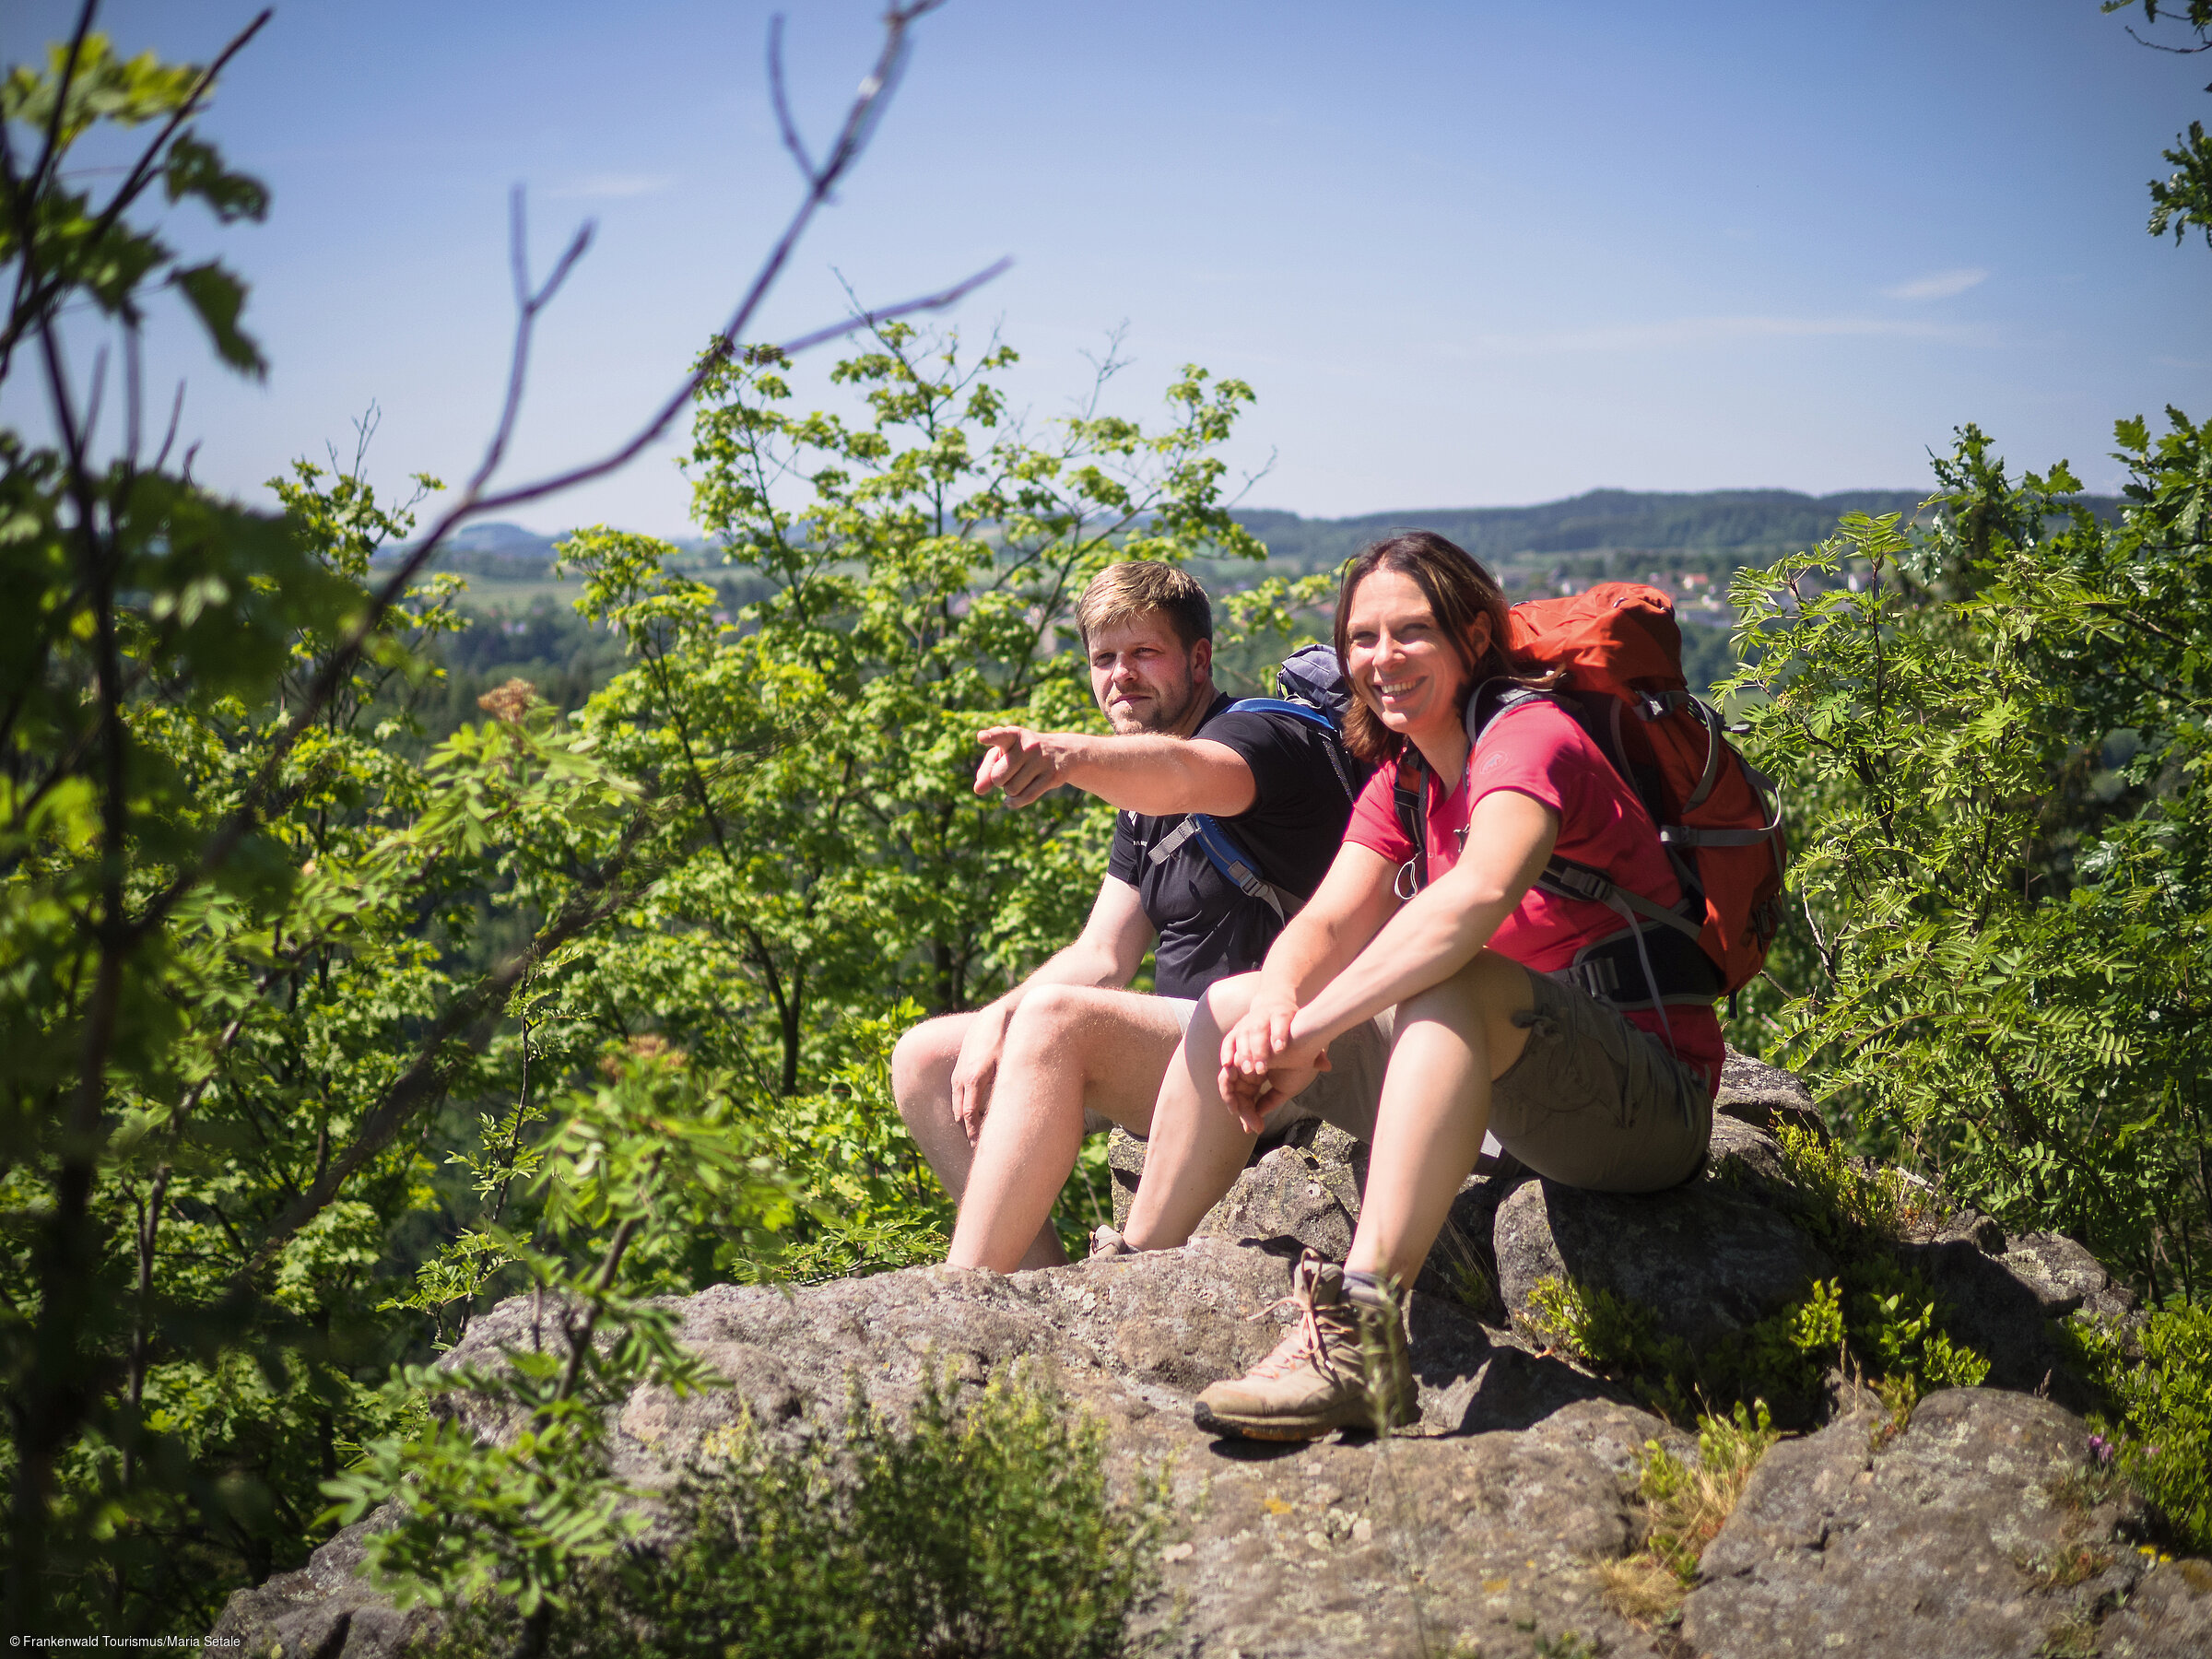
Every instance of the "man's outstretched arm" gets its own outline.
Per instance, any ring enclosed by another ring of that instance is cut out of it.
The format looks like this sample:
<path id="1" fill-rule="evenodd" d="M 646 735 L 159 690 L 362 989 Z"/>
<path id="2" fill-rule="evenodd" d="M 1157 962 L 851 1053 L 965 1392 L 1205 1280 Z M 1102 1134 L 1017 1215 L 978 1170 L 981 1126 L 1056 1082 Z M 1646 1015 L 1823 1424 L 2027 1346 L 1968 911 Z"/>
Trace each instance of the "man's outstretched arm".
<path id="1" fill-rule="evenodd" d="M 1123 809 L 1155 817 L 1193 812 L 1230 818 L 1249 810 L 1256 799 L 1256 784 L 1249 763 L 1234 748 L 1214 740 L 1141 734 L 1124 735 L 1038 731 L 1017 726 L 998 726 L 979 732 L 979 740 L 987 746 L 973 785 L 979 796 L 1002 788 L 1009 806 L 1024 806 L 1060 784 L 1073 784 Z"/>
<path id="2" fill-rule="evenodd" d="M 1082 933 L 1007 993 L 978 1011 L 970 1022 L 952 1075 L 953 1112 L 972 1143 L 982 1128 L 1008 1025 L 1030 988 L 1041 984 L 1065 984 L 1112 988 L 1125 985 L 1135 974 L 1153 937 L 1152 926 L 1143 912 L 1136 888 L 1111 875 L 1104 879 Z"/>

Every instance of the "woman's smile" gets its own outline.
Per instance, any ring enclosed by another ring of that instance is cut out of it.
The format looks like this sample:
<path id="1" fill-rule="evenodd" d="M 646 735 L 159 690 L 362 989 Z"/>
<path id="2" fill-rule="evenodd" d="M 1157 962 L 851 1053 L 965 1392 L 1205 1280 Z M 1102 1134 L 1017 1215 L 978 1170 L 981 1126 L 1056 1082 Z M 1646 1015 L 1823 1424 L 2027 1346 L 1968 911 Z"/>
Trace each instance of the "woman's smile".
<path id="1" fill-rule="evenodd" d="M 1353 596 L 1349 614 L 1347 664 L 1354 685 L 1365 693 L 1386 728 L 1409 735 L 1429 726 L 1457 725 L 1467 673 L 1460 654 L 1443 636 L 1423 591 L 1409 576 L 1382 569 L 1365 577 Z"/>

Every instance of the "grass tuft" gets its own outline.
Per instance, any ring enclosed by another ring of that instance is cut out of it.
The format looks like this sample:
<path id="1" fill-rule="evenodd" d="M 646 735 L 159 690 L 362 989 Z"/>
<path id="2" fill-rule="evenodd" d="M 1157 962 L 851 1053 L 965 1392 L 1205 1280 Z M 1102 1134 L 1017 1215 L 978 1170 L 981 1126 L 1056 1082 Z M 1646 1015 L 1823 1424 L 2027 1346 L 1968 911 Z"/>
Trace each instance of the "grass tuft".
<path id="1" fill-rule="evenodd" d="M 1644 1629 L 1672 1619 L 1686 1591 L 1696 1583 L 1701 1555 L 1733 1513 L 1757 1464 L 1780 1437 L 1762 1401 L 1748 1409 L 1739 1403 L 1726 1417 L 1708 1414 L 1699 1420 L 1699 1460 L 1688 1463 L 1655 1441 L 1647 1442 L 1641 1455 L 1641 1491 L 1647 1507 L 1649 1529 L 1645 1547 L 1623 1559 L 1600 1563 L 1595 1568 L 1602 1595 L 1613 1609 Z"/>

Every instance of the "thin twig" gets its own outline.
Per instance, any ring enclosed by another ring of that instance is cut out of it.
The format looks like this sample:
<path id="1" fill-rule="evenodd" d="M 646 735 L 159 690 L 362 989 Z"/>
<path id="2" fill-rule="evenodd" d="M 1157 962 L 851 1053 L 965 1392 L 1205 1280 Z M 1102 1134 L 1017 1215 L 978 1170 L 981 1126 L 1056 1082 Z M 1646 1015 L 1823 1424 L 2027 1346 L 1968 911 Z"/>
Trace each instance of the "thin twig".
<path id="1" fill-rule="evenodd" d="M 803 175 L 811 182 L 816 176 L 815 166 L 806 151 L 789 106 L 782 62 L 782 46 L 784 16 L 779 13 L 771 17 L 769 31 L 767 58 L 771 100 L 782 139 Z"/>

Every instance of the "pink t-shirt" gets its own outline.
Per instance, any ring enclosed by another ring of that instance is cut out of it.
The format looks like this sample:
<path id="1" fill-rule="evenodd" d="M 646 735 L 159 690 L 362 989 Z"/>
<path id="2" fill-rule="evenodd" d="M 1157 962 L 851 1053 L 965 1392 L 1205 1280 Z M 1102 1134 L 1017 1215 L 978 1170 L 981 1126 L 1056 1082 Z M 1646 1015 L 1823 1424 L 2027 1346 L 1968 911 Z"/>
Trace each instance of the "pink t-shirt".
<path id="1" fill-rule="evenodd" d="M 1475 804 L 1500 788 L 1514 790 L 1555 810 L 1560 818 L 1555 851 L 1559 857 L 1602 871 L 1623 889 L 1672 907 L 1682 893 L 1646 808 L 1578 724 L 1554 703 L 1532 700 L 1506 710 L 1489 724 L 1457 784 L 1447 795 L 1431 789 L 1427 803 L 1429 879 L 1434 882 L 1456 864 Z M 1618 913 L 1596 901 L 1560 898 L 1532 888 L 1488 941 L 1493 949 L 1534 971 L 1547 973 L 1569 966 L 1581 948 L 1620 929 Z M 1624 1018 L 1664 1041 L 1670 1027 L 1675 1051 L 1716 1090 L 1725 1048 L 1717 1016 L 1711 1007 L 1669 1006 L 1664 1019 L 1657 1009 L 1623 1009 Z M 1344 838 L 1400 865 L 1416 852 L 1396 820 L 1394 799 L 1394 767 L 1385 764 L 1371 777 L 1355 806 Z"/>

